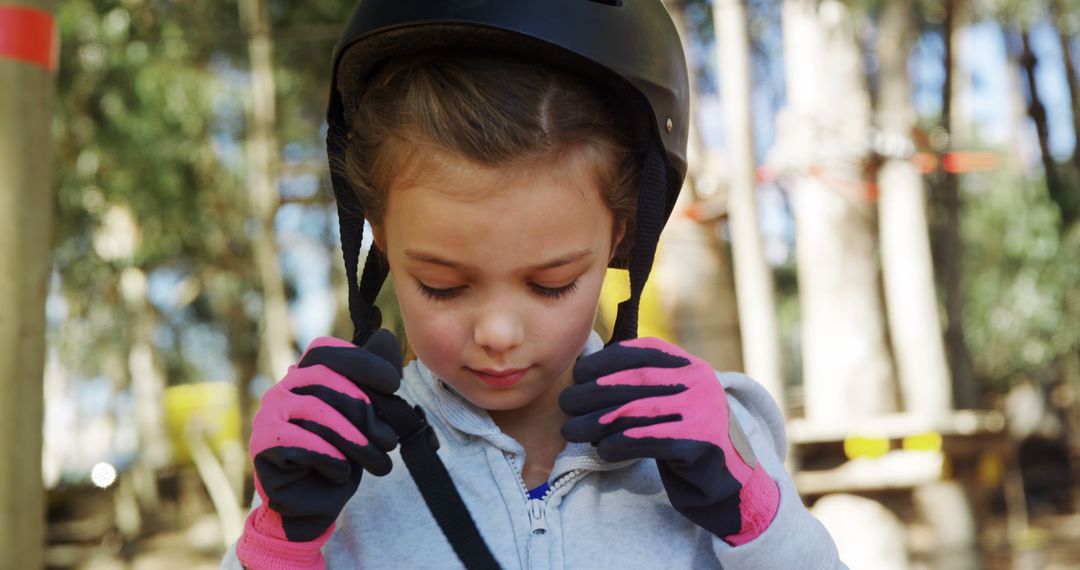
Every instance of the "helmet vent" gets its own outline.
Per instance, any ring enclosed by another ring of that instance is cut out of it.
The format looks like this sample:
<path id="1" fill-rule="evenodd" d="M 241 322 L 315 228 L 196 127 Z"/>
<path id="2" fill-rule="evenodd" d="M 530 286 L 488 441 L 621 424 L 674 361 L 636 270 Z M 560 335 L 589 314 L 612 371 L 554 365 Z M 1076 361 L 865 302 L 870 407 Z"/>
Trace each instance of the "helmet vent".
<path id="1" fill-rule="evenodd" d="M 609 6 L 618 7 L 622 7 L 623 3 L 623 0 L 586 0 L 593 3 L 601 4 Z"/>

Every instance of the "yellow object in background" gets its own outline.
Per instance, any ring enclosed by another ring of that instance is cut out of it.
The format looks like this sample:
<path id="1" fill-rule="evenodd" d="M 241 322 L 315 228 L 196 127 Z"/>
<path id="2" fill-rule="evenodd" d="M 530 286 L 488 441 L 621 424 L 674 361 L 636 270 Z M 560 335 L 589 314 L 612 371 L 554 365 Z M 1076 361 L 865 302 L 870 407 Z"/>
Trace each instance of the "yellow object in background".
<path id="1" fill-rule="evenodd" d="M 192 464 L 192 459 L 185 440 L 187 428 L 200 430 L 211 448 L 219 453 L 227 447 L 236 445 L 241 439 L 240 425 L 241 423 L 237 389 L 235 385 L 227 382 L 203 382 L 168 387 L 165 391 L 164 399 L 167 429 L 174 452 L 174 459 L 179 464 Z"/>
<path id="2" fill-rule="evenodd" d="M 655 273 L 646 283 L 639 306 L 638 337 L 655 337 L 674 343 L 678 340 L 674 338 L 669 317 L 660 304 L 660 293 Z M 601 332 L 606 341 L 609 336 L 617 314 L 617 304 L 631 296 L 628 271 L 608 268 L 605 277 L 600 298 L 599 311 L 603 326 Z"/>
<path id="3" fill-rule="evenodd" d="M 927 432 L 927 433 L 905 436 L 902 441 L 902 449 L 910 451 L 923 451 L 938 452 L 942 451 L 943 441 L 941 434 L 936 432 Z"/>
<path id="4" fill-rule="evenodd" d="M 889 452 L 890 446 L 890 441 L 887 437 L 865 436 L 852 435 L 846 438 L 843 445 L 845 454 L 848 459 L 863 458 L 872 458 L 884 456 Z"/>

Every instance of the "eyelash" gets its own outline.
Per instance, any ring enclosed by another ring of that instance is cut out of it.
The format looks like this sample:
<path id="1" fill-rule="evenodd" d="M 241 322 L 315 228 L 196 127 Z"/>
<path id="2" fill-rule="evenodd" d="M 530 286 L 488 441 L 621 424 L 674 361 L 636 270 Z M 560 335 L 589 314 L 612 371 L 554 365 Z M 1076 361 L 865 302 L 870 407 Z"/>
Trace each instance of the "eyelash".
<path id="1" fill-rule="evenodd" d="M 564 286 L 551 288 L 552 287 L 545 287 L 535 284 L 530 284 L 531 288 L 542 296 L 553 299 L 562 299 L 575 291 L 577 287 L 577 279 Z"/>
<path id="2" fill-rule="evenodd" d="M 450 300 L 457 296 L 464 288 L 464 286 L 443 289 L 433 288 L 426 285 L 418 281 L 417 286 L 421 294 L 427 298 L 436 301 L 445 301 Z M 577 288 L 577 279 L 564 286 L 558 287 L 546 287 L 536 284 L 530 284 L 530 286 L 535 292 L 544 297 L 552 299 L 561 299 L 574 292 Z"/>
<path id="3" fill-rule="evenodd" d="M 418 281 L 417 282 L 417 286 L 422 295 L 429 299 L 436 301 L 446 301 L 451 299 L 459 294 L 463 287 L 456 287 L 444 289 L 432 288 Z"/>

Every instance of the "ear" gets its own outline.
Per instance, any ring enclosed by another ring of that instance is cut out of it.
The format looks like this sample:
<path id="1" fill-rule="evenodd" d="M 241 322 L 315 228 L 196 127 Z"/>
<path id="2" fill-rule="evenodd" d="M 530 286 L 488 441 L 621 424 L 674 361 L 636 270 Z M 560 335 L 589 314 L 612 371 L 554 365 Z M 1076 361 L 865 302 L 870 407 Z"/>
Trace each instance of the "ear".
<path id="1" fill-rule="evenodd" d="M 382 252 L 386 252 L 385 243 L 385 228 L 380 224 L 372 224 L 373 241 L 376 248 Z"/>

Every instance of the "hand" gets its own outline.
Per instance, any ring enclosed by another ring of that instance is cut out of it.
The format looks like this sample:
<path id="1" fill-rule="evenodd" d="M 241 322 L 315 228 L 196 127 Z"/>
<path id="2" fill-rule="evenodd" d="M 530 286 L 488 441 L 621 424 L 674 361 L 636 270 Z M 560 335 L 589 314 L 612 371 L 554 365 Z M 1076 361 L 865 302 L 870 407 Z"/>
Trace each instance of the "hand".
<path id="1" fill-rule="evenodd" d="M 377 417 L 365 389 L 391 395 L 400 386 L 402 359 L 399 344 L 389 331 L 379 329 L 362 349 L 334 337 L 313 340 L 298 365 L 292 366 L 284 378 L 267 392 L 253 421 L 250 451 L 255 466 L 255 488 L 263 503 L 250 514 L 236 552 L 246 568 L 322 568 L 325 563 L 319 551 L 332 532 L 336 518 L 357 489 L 364 470 L 378 476 L 387 474 L 393 466 L 387 453 L 396 446 L 397 438 L 391 427 Z"/>
<path id="2" fill-rule="evenodd" d="M 600 457 L 608 462 L 649 457 L 656 459 L 663 484 L 674 508 L 696 524 L 735 546 L 751 541 L 769 526 L 779 505 L 779 488 L 756 460 L 746 438 L 730 411 L 725 390 L 709 364 L 660 339 L 647 338 L 620 342 L 580 359 L 574 367 L 574 384 L 560 395 L 560 406 L 571 418 L 562 428 L 563 437 L 570 442 L 593 442 Z"/>

